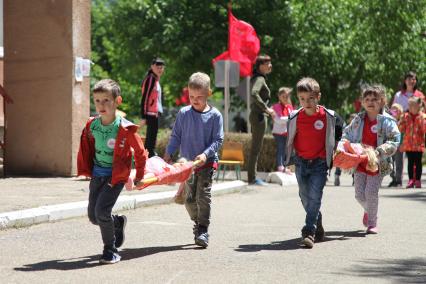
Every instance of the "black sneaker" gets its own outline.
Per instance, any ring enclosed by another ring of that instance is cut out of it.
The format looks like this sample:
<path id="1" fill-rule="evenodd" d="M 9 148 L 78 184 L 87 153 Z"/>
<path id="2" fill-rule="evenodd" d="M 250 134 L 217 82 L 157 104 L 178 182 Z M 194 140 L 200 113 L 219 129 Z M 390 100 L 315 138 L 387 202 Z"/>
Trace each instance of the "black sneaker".
<path id="1" fill-rule="evenodd" d="M 116 216 L 118 222 L 118 226 L 115 229 L 115 247 L 117 248 L 121 247 L 124 242 L 125 238 L 125 228 L 127 223 L 127 219 L 126 216 L 122 215 L 120 216 Z"/>
<path id="2" fill-rule="evenodd" d="M 388 185 L 388 187 L 396 187 L 397 185 L 396 181 L 392 180 Z"/>
<path id="3" fill-rule="evenodd" d="M 206 248 L 208 245 L 209 239 L 209 235 L 207 232 L 207 227 L 203 226 L 198 226 L 198 234 L 199 234 L 195 239 L 195 244 L 201 247 Z"/>
<path id="4" fill-rule="evenodd" d="M 117 249 L 115 248 L 105 248 L 103 252 L 103 254 L 99 262 L 103 264 L 113 264 L 118 262 L 121 260 L 121 256 L 118 253 Z"/>
<path id="5" fill-rule="evenodd" d="M 320 214 L 317 221 L 317 228 L 315 234 L 315 242 L 320 242 L 324 241 L 325 233 L 325 231 L 322 224 L 322 215 Z"/>

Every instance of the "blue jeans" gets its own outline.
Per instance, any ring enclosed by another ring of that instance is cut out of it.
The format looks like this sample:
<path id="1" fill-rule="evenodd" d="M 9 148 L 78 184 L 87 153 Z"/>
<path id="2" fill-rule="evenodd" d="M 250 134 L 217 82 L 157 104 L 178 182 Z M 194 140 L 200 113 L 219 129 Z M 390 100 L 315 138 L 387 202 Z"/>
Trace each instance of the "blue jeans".
<path id="1" fill-rule="evenodd" d="M 322 159 L 306 160 L 297 156 L 295 157 L 296 173 L 299 189 L 299 195 L 306 213 L 305 225 L 302 230 L 302 235 L 314 235 L 316 230 L 316 224 L 320 211 L 321 201 L 324 187 L 326 182 L 328 169 L 326 160 Z"/>
<path id="2" fill-rule="evenodd" d="M 276 165 L 277 167 L 282 166 L 284 165 L 286 158 L 286 154 L 285 147 L 286 149 L 287 136 L 285 136 L 273 134 L 274 138 L 275 138 L 277 151 L 276 156 Z"/>

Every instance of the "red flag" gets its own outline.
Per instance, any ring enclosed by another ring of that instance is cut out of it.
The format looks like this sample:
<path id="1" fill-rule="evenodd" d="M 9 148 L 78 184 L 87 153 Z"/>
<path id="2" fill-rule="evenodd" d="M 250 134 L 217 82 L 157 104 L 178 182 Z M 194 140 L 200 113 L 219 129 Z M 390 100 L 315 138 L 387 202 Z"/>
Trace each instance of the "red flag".
<path id="1" fill-rule="evenodd" d="M 244 77 L 252 75 L 252 68 L 260 49 L 260 41 L 253 27 L 249 24 L 234 17 L 230 9 L 229 8 L 228 15 L 229 24 L 228 45 L 228 50 L 213 59 L 213 63 L 219 60 L 232 60 L 240 63 L 240 76 Z"/>
<path id="2" fill-rule="evenodd" d="M 175 103 L 177 106 L 184 105 L 190 105 L 189 94 L 189 92 L 188 87 L 184 87 L 182 90 L 181 96 L 180 97 L 175 99 Z"/>

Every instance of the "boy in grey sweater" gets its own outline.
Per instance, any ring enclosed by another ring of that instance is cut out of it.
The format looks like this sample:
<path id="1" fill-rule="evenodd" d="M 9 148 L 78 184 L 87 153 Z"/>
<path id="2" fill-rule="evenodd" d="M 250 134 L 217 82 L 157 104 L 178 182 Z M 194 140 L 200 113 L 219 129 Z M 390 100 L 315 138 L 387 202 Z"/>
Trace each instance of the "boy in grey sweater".
<path id="1" fill-rule="evenodd" d="M 177 115 L 175 124 L 163 159 L 168 162 L 171 161 L 171 157 L 179 147 L 181 157 L 190 160 L 199 160 L 201 162 L 191 178 L 186 182 L 185 193 L 185 205 L 190 217 L 194 222 L 194 239 L 196 245 L 206 248 L 209 242 L 208 227 L 210 223 L 211 189 L 214 174 L 217 167 L 218 157 L 217 153 L 222 144 L 224 136 L 223 131 L 223 119 L 221 113 L 215 108 L 207 104 L 207 100 L 211 93 L 209 76 L 204 73 L 198 72 L 191 75 L 188 85 L 189 93 L 189 97 L 191 105 L 181 109 Z"/>

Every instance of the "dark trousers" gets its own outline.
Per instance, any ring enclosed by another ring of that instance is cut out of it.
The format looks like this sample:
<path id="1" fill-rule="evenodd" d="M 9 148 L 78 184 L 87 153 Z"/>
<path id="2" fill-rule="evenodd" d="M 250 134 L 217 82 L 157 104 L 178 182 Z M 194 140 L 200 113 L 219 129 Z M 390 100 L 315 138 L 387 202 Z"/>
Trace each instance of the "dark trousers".
<path id="1" fill-rule="evenodd" d="M 302 229 L 302 235 L 315 235 L 318 218 L 322 218 L 320 210 L 324 187 L 326 182 L 328 169 L 326 161 L 322 159 L 306 160 L 300 157 L 295 157 L 296 173 L 296 177 L 299 188 L 299 194 L 301 201 L 306 213 L 305 225 Z"/>
<path id="2" fill-rule="evenodd" d="M 257 163 L 258 158 L 262 145 L 267 125 L 267 119 L 265 115 L 252 112 L 249 117 L 251 125 L 252 136 L 251 147 L 247 169 L 248 171 L 248 182 L 253 183 L 256 177 Z"/>
<path id="3" fill-rule="evenodd" d="M 408 160 L 408 171 L 409 179 L 421 180 L 422 170 L 422 152 L 406 152 Z M 415 177 L 414 175 L 414 164 L 416 167 Z"/>
<path id="4" fill-rule="evenodd" d="M 188 213 L 191 219 L 192 220 L 202 226 L 208 227 L 210 223 L 211 201 L 211 190 L 213 178 L 215 172 L 215 168 L 209 167 L 201 170 L 193 174 L 189 180 L 185 184 L 185 206 Z"/>
<path id="5" fill-rule="evenodd" d="M 145 148 L 148 150 L 149 154 L 149 158 L 155 156 L 156 154 L 155 149 L 159 124 L 158 117 L 152 116 L 147 116 L 146 118 L 147 132 L 146 130 Z"/>
<path id="6" fill-rule="evenodd" d="M 402 183 L 403 165 L 403 157 L 404 153 L 397 150 L 397 151 L 392 157 L 392 159 L 394 167 L 390 175 L 393 181 L 397 183 Z"/>
<path id="7" fill-rule="evenodd" d="M 93 177 L 90 182 L 89 189 L 90 189 L 88 207 L 88 215 L 90 222 L 100 227 L 103 242 L 105 248 L 110 248 L 114 247 L 115 241 L 115 229 L 119 224 L 117 217 L 111 215 L 112 209 L 118 198 L 124 185 L 122 182 L 112 187 L 110 186 L 111 177 Z"/>

